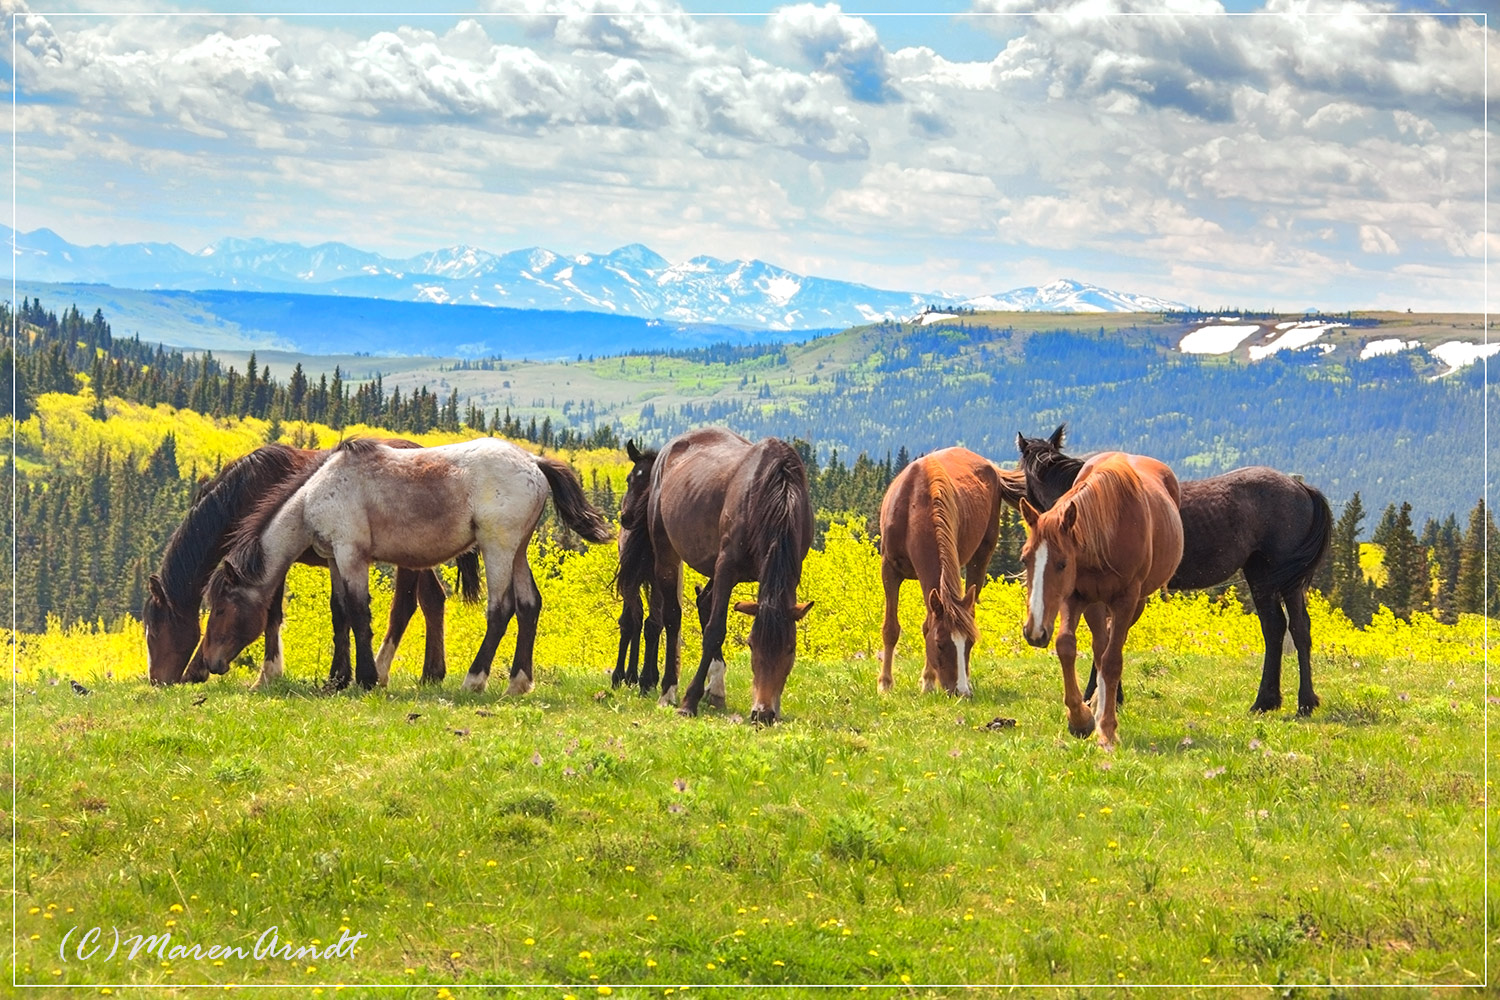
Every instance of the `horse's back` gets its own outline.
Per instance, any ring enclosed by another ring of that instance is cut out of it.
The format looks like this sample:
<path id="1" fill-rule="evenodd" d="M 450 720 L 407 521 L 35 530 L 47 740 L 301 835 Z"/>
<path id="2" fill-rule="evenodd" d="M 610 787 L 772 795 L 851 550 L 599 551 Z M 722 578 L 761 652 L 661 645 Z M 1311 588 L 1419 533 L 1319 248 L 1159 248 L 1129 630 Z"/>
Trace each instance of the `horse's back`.
<path id="1" fill-rule="evenodd" d="M 660 547 L 660 541 L 666 541 L 674 552 L 696 570 L 710 576 L 720 548 L 721 522 L 731 481 L 740 470 L 753 446 L 746 438 L 724 428 L 704 427 L 679 435 L 662 448 L 653 467 L 648 512 L 654 546 Z"/>
<path id="2" fill-rule="evenodd" d="M 1271 467 L 1253 466 L 1182 484 L 1181 513 L 1186 537 L 1184 558 L 1174 586 L 1186 589 L 1215 585 L 1227 579 L 1255 555 L 1272 567 L 1291 566 L 1292 576 L 1307 565 L 1315 565 L 1326 544 L 1331 515 L 1326 498 L 1317 490 Z"/>
<path id="3" fill-rule="evenodd" d="M 1138 533 L 1150 538 L 1151 543 L 1139 568 L 1143 594 L 1160 589 L 1170 580 L 1182 558 L 1184 541 L 1183 525 L 1179 510 L 1181 491 L 1176 475 L 1166 464 L 1152 457 L 1120 452 L 1103 452 L 1088 458 L 1080 470 L 1073 489 L 1078 490 L 1090 479 L 1101 474 L 1113 474 L 1138 485 L 1136 489 L 1127 491 L 1125 495 L 1135 494 L 1135 501 L 1122 511 L 1121 529 L 1128 534 Z"/>
<path id="4" fill-rule="evenodd" d="M 880 523 L 882 552 L 904 572 L 913 566 L 914 547 L 933 541 L 934 529 L 933 517 L 937 491 L 947 489 L 957 510 L 957 524 L 952 526 L 955 546 L 960 562 L 970 558 L 983 540 L 992 522 L 998 521 L 1002 492 L 999 471 L 991 461 L 965 448 L 949 447 L 915 459 L 894 478 L 882 502 Z M 934 484 L 940 478 L 948 480 L 946 487 Z"/>

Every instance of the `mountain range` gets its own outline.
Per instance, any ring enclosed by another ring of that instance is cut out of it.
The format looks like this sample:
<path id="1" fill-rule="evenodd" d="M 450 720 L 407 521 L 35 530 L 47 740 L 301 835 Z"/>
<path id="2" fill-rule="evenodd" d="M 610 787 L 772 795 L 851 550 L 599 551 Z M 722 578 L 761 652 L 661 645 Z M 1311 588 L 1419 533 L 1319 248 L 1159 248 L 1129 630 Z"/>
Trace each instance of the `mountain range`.
<path id="1" fill-rule="evenodd" d="M 602 254 L 563 255 L 537 246 L 498 254 L 468 246 L 453 246 L 398 260 L 333 241 L 312 246 L 258 239 L 226 238 L 192 253 L 168 242 L 79 246 L 44 228 L 21 234 L 9 229 L 18 280 L 58 283 L 95 283 L 132 289 L 293 293 L 601 314 L 688 324 L 710 324 L 783 331 L 822 330 L 910 317 L 928 308 L 1060 312 L 1155 312 L 1184 310 L 1180 303 L 1064 279 L 1040 286 L 969 298 L 926 292 L 882 290 L 868 285 L 804 275 L 758 260 L 725 260 L 702 255 L 674 264 L 642 244 L 630 244 Z"/>

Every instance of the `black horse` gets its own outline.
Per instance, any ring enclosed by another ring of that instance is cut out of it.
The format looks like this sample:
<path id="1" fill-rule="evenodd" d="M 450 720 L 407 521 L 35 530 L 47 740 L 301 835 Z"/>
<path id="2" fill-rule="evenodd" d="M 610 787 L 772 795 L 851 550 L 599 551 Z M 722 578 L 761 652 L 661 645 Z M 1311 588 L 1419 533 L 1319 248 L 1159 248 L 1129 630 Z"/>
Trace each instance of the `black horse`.
<path id="1" fill-rule="evenodd" d="M 632 464 L 621 505 L 618 545 L 619 563 L 615 577 L 615 588 L 622 601 L 617 662 L 611 678 L 613 687 L 639 685 L 642 694 L 649 694 L 659 682 L 658 654 L 662 625 L 661 595 L 654 589 L 655 559 L 646 522 L 646 512 L 652 468 L 658 455 L 655 449 L 640 450 L 631 439 L 626 450 Z M 711 600 L 711 584 L 697 588 L 696 603 L 701 628 L 706 626 Z"/>
<path id="2" fill-rule="evenodd" d="M 1321 703 L 1312 686 L 1310 622 L 1306 600 L 1307 585 L 1329 550 L 1333 523 L 1331 508 L 1321 491 L 1268 467 L 1249 467 L 1201 480 L 1181 482 L 1180 512 L 1184 531 L 1184 554 L 1168 587 L 1180 590 L 1202 589 L 1222 583 L 1242 569 L 1261 625 L 1266 647 L 1260 689 L 1251 711 L 1264 712 L 1281 708 L 1281 659 L 1284 636 L 1290 631 L 1299 662 L 1298 715 L 1308 715 Z M 1084 461 L 1061 453 L 1064 425 L 1046 439 L 1017 436 L 1029 503 L 1045 511 L 1071 487 Z M 1092 670 L 1085 698 L 1096 690 Z"/>

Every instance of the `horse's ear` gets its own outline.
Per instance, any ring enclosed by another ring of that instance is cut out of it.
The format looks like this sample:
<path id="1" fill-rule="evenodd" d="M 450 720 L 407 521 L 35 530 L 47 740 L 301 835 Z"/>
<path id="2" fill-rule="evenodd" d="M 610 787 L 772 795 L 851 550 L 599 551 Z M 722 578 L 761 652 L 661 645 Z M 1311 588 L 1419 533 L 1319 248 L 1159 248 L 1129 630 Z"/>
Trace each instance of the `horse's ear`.
<path id="1" fill-rule="evenodd" d="M 1026 451 L 1026 440 L 1023 433 L 1018 431 L 1016 437 L 1016 443 L 1019 452 L 1024 456 Z"/>
<path id="2" fill-rule="evenodd" d="M 943 613 L 943 606 L 938 588 L 932 588 L 927 595 L 927 602 L 930 612 L 937 617 L 941 617 Z"/>
<path id="3" fill-rule="evenodd" d="M 148 579 L 148 589 L 152 600 L 163 606 L 169 605 L 170 602 L 159 577 L 155 574 L 151 574 Z"/>
<path id="4" fill-rule="evenodd" d="M 243 581 L 242 575 L 232 562 L 226 561 L 221 564 L 220 570 L 226 582 L 233 586 L 239 586 Z"/>
<path id="5" fill-rule="evenodd" d="M 626 446 L 627 454 L 632 463 L 640 462 L 642 454 L 638 449 L 633 439 L 629 439 Z"/>
<path id="6" fill-rule="evenodd" d="M 979 590 L 977 584 L 969 586 L 965 595 L 963 603 L 971 612 L 976 607 Z"/>
<path id="7" fill-rule="evenodd" d="M 1021 496 L 1018 506 L 1024 520 L 1030 530 L 1035 530 L 1039 519 L 1040 513 L 1029 501 L 1025 496 Z"/>
<path id="8" fill-rule="evenodd" d="M 754 601 L 739 601 L 734 604 L 734 610 L 753 617 L 758 613 L 758 602 Z"/>
<path id="9" fill-rule="evenodd" d="M 1077 509 L 1076 504 L 1069 503 L 1064 510 L 1061 522 L 1061 527 L 1064 532 L 1071 532 L 1076 524 L 1077 516 Z"/>
<path id="10" fill-rule="evenodd" d="M 812 608 L 816 602 L 809 601 L 794 605 L 792 617 L 794 621 L 800 622 Z"/>
<path id="11" fill-rule="evenodd" d="M 1058 426 L 1048 440 L 1051 447 L 1055 450 L 1060 450 L 1062 447 L 1066 424 L 1065 423 Z"/>

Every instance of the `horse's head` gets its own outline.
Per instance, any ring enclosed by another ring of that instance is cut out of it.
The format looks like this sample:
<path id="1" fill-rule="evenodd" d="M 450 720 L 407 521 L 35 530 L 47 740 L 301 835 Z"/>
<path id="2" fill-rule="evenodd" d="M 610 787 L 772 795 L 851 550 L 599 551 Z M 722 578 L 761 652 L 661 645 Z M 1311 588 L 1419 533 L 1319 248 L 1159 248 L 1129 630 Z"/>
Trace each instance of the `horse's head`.
<path id="1" fill-rule="evenodd" d="M 1077 463 L 1061 453 L 1066 424 L 1060 426 L 1047 438 L 1028 438 L 1018 432 L 1016 441 L 1020 456 L 1020 469 L 1026 474 L 1026 497 L 1037 510 L 1047 511 L 1072 484 L 1077 472 Z"/>
<path id="2" fill-rule="evenodd" d="M 753 681 L 751 722 L 769 724 L 776 722 L 779 717 L 780 698 L 794 662 L 796 649 L 796 625 L 812 607 L 814 602 L 796 603 L 783 607 L 752 601 L 741 601 L 734 605 L 735 609 L 754 618 L 749 638 Z"/>
<path id="3" fill-rule="evenodd" d="M 945 602 L 939 589 L 933 588 L 927 596 L 928 612 L 922 626 L 924 640 L 927 671 L 935 673 L 945 691 L 968 697 L 971 693 L 969 662 L 973 647 L 977 639 L 977 627 L 973 616 L 979 587 L 971 585 L 964 596 L 954 603 Z"/>
<path id="4" fill-rule="evenodd" d="M 626 446 L 627 454 L 633 465 L 627 477 L 625 494 L 621 502 L 620 522 L 623 528 L 632 529 L 644 524 L 652 472 L 659 451 L 653 449 L 640 451 L 631 439 Z"/>
<path id="5" fill-rule="evenodd" d="M 1027 614 L 1022 631 L 1028 643 L 1036 647 L 1048 646 L 1063 598 L 1074 590 L 1077 577 L 1076 565 L 1080 542 L 1076 529 L 1077 507 L 1071 502 L 1057 510 L 1041 513 L 1024 497 L 1019 506 L 1029 532 L 1021 554 L 1027 590 Z"/>
<path id="6" fill-rule="evenodd" d="M 149 679 L 152 684 L 173 684 L 179 682 L 199 640 L 200 626 L 197 608 L 179 608 L 171 601 L 158 576 L 153 574 L 148 581 L 148 592 L 142 618 L 146 635 Z"/>
<path id="7" fill-rule="evenodd" d="M 193 682 L 206 681 L 208 674 L 226 674 L 232 660 L 255 640 L 265 629 L 269 602 L 267 589 L 244 577 L 232 562 L 225 561 L 214 573 L 205 592 L 210 609 L 208 621 L 202 638 L 186 672 L 186 679 Z"/>

